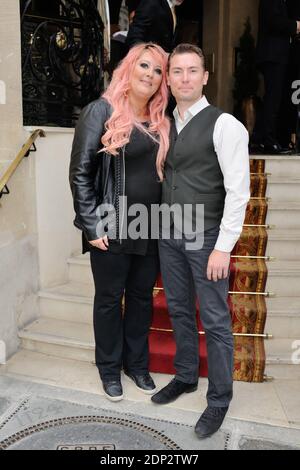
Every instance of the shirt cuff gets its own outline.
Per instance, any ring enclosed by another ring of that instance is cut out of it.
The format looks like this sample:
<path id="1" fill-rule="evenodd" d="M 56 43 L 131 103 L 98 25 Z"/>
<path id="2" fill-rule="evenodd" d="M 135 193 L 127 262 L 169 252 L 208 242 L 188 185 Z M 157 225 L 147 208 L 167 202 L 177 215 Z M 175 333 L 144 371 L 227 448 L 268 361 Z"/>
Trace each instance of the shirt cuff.
<path id="1" fill-rule="evenodd" d="M 235 245 L 239 238 L 239 236 L 234 236 L 226 234 L 220 232 L 215 246 L 215 250 L 221 251 L 223 252 L 230 253 L 233 249 Z"/>

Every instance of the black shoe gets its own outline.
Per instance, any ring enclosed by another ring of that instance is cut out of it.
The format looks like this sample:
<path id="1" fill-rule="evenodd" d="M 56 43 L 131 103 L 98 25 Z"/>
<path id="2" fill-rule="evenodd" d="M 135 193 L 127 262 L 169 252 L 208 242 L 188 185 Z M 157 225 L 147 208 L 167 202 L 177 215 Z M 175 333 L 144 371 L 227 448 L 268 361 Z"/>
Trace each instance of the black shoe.
<path id="1" fill-rule="evenodd" d="M 265 145 L 264 148 L 264 153 L 268 155 L 287 155 L 291 154 L 291 150 L 287 148 L 283 148 L 280 144 L 274 144 L 272 145 Z"/>
<path id="2" fill-rule="evenodd" d="M 122 386 L 120 380 L 108 380 L 101 383 L 103 383 L 103 387 L 104 393 L 109 400 L 115 402 L 119 401 L 123 399 L 123 391 Z"/>
<path id="3" fill-rule="evenodd" d="M 133 374 L 126 372 L 125 373 L 135 384 L 137 388 L 146 394 L 150 395 L 156 392 L 156 387 L 154 382 L 149 373 L 143 374 Z"/>
<path id="4" fill-rule="evenodd" d="M 260 155 L 264 154 L 264 145 L 262 144 L 256 144 L 252 143 L 250 144 L 249 145 L 249 154 L 252 155 Z"/>
<path id="5" fill-rule="evenodd" d="M 214 407 L 208 406 L 203 413 L 197 423 L 195 427 L 195 432 L 200 439 L 207 438 L 213 434 L 219 429 L 222 424 L 226 414 L 228 410 L 228 407 Z"/>
<path id="6" fill-rule="evenodd" d="M 157 404 L 167 404 L 176 400 L 181 394 L 186 393 L 190 393 L 196 391 L 198 386 L 198 381 L 197 383 L 189 384 L 182 382 L 174 378 L 171 382 L 157 393 L 151 397 L 152 401 Z"/>

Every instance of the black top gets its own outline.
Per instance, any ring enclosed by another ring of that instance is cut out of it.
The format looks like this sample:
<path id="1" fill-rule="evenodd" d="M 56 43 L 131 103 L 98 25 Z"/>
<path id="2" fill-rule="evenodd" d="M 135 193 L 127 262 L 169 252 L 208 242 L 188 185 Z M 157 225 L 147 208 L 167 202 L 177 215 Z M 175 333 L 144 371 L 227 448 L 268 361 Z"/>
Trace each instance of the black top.
<path id="1" fill-rule="evenodd" d="M 148 239 L 139 238 L 135 240 L 131 239 L 128 235 L 128 230 L 123 230 L 123 239 L 126 232 L 128 238 L 120 241 L 109 240 L 109 251 L 115 253 L 138 254 L 140 255 L 153 254 L 157 252 L 157 240 L 151 240 L 151 224 L 151 204 L 160 204 L 161 200 L 161 192 L 162 186 L 159 181 L 156 169 L 156 161 L 158 149 L 158 145 L 153 139 L 136 128 L 134 128 L 130 138 L 130 142 L 126 145 L 125 156 L 125 194 L 127 198 L 127 225 L 124 226 L 130 227 L 130 223 L 139 216 L 139 211 L 133 216 L 128 216 L 128 211 L 133 204 L 142 204 L 147 208 L 148 214 Z M 136 231 L 140 231 L 138 226 Z"/>
<path id="2" fill-rule="evenodd" d="M 291 57 L 290 62 L 293 64 L 298 66 L 298 74 L 297 78 L 299 79 L 300 69 L 299 71 L 300 61 L 300 35 L 299 35 L 292 37 L 291 53 Z M 287 4 L 289 15 L 290 18 L 296 20 L 300 20 L 300 1 L 298 0 L 287 0 Z"/>
<path id="3" fill-rule="evenodd" d="M 140 1 L 137 7 L 135 15 L 129 29 L 126 41 L 127 48 L 129 49 L 135 45 L 142 42 L 153 42 L 159 44 L 167 53 L 172 51 L 174 44 L 174 26 L 172 13 L 167 0 L 148 0 L 144 1 Z"/>
<path id="4" fill-rule="evenodd" d="M 257 46 L 257 63 L 261 64 L 265 62 L 271 62 L 281 64 L 287 64 L 289 59 L 290 41 L 291 36 L 295 35 L 297 30 L 296 20 L 290 19 L 288 16 L 288 12 L 287 5 L 285 0 L 260 0 L 259 9 L 259 24 Z"/>
<path id="5" fill-rule="evenodd" d="M 138 6 L 141 0 L 126 0 L 126 5 L 128 8 L 129 14 L 137 9 Z"/>

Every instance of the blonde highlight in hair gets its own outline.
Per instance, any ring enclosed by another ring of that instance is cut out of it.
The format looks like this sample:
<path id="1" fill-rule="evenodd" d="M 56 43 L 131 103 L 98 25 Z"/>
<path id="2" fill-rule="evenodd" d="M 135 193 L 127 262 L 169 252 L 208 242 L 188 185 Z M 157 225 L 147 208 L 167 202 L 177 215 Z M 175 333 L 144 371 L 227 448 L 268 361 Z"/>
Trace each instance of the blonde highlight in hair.
<path id="1" fill-rule="evenodd" d="M 128 143 L 133 127 L 136 127 L 159 143 L 159 147 L 156 164 L 158 176 L 161 181 L 163 180 L 163 171 L 164 163 L 169 146 L 169 140 L 170 122 L 166 115 L 165 111 L 168 103 L 169 93 L 166 80 L 167 66 L 167 55 L 161 47 L 155 44 L 149 43 L 144 43 L 133 47 L 115 70 L 110 84 L 105 92 L 102 96 L 109 102 L 113 110 L 112 114 L 105 126 L 106 131 L 102 137 L 101 141 L 104 146 L 102 150 L 113 155 L 118 155 L 119 149 Z M 128 95 L 132 73 L 137 62 L 145 50 L 153 55 L 154 59 L 158 61 L 162 69 L 162 82 L 156 93 L 152 96 L 148 102 L 148 111 L 150 118 L 150 124 L 147 130 L 136 118 L 130 104 Z"/>

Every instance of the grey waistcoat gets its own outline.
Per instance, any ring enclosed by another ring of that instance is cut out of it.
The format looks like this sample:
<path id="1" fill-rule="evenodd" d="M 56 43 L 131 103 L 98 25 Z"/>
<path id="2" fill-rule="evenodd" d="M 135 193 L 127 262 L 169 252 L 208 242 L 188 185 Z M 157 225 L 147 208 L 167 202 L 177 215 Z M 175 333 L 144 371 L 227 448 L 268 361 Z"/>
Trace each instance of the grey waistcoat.
<path id="1" fill-rule="evenodd" d="M 214 147 L 213 140 L 213 136 L 215 124 L 218 118 L 223 112 L 215 107 L 210 105 L 197 114 L 184 128 L 178 136 L 175 123 L 172 124 L 170 146 L 165 165 L 165 179 L 163 183 L 163 191 L 162 202 L 170 206 L 174 204 L 179 204 L 183 210 L 183 204 L 193 204 L 193 210 L 192 215 L 194 228 L 196 215 L 195 204 L 204 204 L 204 230 L 220 225 L 223 216 L 224 202 L 226 194 L 223 181 L 223 176 Z"/>

